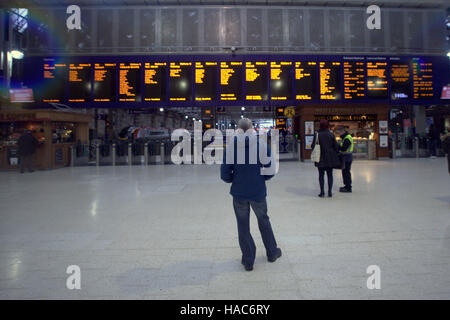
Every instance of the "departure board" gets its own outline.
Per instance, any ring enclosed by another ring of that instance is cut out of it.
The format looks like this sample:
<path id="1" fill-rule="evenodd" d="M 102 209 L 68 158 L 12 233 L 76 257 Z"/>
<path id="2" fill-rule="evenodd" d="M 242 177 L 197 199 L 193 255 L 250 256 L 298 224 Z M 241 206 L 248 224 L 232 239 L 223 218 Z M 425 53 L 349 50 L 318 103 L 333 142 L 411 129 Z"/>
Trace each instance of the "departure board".
<path id="1" fill-rule="evenodd" d="M 195 67 L 195 101 L 206 101 L 217 100 L 217 94 L 218 68 L 217 70 L 218 62 L 196 62 Z"/>
<path id="2" fill-rule="evenodd" d="M 170 101 L 192 101 L 192 62 L 183 62 L 177 63 L 172 61 L 170 64 L 169 89 Z"/>
<path id="3" fill-rule="evenodd" d="M 90 101 L 91 97 L 91 64 L 87 63 L 82 63 L 78 64 L 72 63 L 69 66 L 69 93 L 68 102 L 86 102 Z"/>
<path id="4" fill-rule="evenodd" d="M 434 97 L 433 84 L 433 66 L 432 62 L 426 62 L 418 58 L 413 58 L 411 64 L 412 64 L 413 82 L 413 99 L 431 99 Z"/>
<path id="5" fill-rule="evenodd" d="M 93 97 L 93 102 L 116 102 L 116 63 L 94 63 L 94 74 Z"/>
<path id="6" fill-rule="evenodd" d="M 390 71 L 391 81 L 391 100 L 397 100 L 406 99 L 410 98 L 411 92 L 410 70 L 408 62 L 398 61 L 391 61 L 391 67 Z"/>
<path id="7" fill-rule="evenodd" d="M 343 61 L 344 85 L 344 98 L 348 100 L 359 100 L 365 98 L 365 82 L 364 57 L 359 61 Z"/>
<path id="8" fill-rule="evenodd" d="M 54 63 L 53 61 L 44 63 L 44 68 L 43 77 L 46 85 L 43 93 L 42 100 L 44 102 L 63 102 L 65 99 L 65 87 L 67 79 L 67 65 L 63 63 Z"/>
<path id="9" fill-rule="evenodd" d="M 226 101 L 230 101 L 242 100 L 243 95 L 242 90 L 242 62 L 238 61 L 234 62 L 220 62 L 220 96 L 221 100 Z"/>
<path id="10" fill-rule="evenodd" d="M 167 62 L 156 62 L 154 63 L 145 63 L 144 74 L 144 101 L 166 101 L 166 70 Z"/>
<path id="11" fill-rule="evenodd" d="M 141 63 L 120 63 L 119 72 L 119 102 L 141 102 Z"/>
<path id="12" fill-rule="evenodd" d="M 295 94 L 296 100 L 310 100 L 317 99 L 318 95 L 317 86 L 317 62 L 295 62 Z"/>
<path id="13" fill-rule="evenodd" d="M 367 94 L 369 98 L 376 99 L 388 99 L 388 91 L 387 68 L 387 62 L 383 61 L 369 61 L 366 66 L 367 72 Z"/>
<path id="14" fill-rule="evenodd" d="M 268 62 L 246 62 L 246 75 L 245 79 L 246 85 L 246 100 L 268 100 L 268 95 L 267 68 Z"/>
<path id="15" fill-rule="evenodd" d="M 270 62 L 270 84 L 271 100 L 292 100 L 292 62 L 288 62 Z"/>
<path id="16" fill-rule="evenodd" d="M 340 82 L 340 68 L 341 62 L 320 62 L 319 66 L 320 76 L 320 100 L 337 100 L 341 99 Z"/>

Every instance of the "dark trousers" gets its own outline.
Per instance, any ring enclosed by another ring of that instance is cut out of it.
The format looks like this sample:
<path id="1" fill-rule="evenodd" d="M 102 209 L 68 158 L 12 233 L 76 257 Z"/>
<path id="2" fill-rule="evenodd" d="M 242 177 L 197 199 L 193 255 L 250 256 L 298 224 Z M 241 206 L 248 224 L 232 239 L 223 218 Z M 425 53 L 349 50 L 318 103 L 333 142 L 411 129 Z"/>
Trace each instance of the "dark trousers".
<path id="1" fill-rule="evenodd" d="M 33 171 L 33 163 L 32 165 L 33 159 L 33 155 L 24 155 L 20 156 L 20 170 L 23 174 L 26 165 L 30 173 L 31 172 Z"/>
<path id="2" fill-rule="evenodd" d="M 449 175 L 450 173 L 450 152 L 448 153 L 447 154 L 448 167 Z"/>
<path id="3" fill-rule="evenodd" d="M 430 139 L 429 150 L 431 156 L 436 156 L 437 154 L 437 149 L 438 141 L 434 139 L 432 139 L 431 141 Z"/>
<path id="4" fill-rule="evenodd" d="M 330 192 L 332 191 L 333 183 L 333 170 L 332 168 L 324 167 L 320 167 L 318 168 L 319 174 L 319 182 L 321 193 L 324 193 L 324 176 L 325 172 L 327 173 L 328 187 L 328 191 Z"/>
<path id="5" fill-rule="evenodd" d="M 345 163 L 345 167 L 342 171 L 342 175 L 345 188 L 352 190 L 352 184 L 351 169 L 352 161 L 346 161 Z"/>
<path id="6" fill-rule="evenodd" d="M 256 247 L 250 232 L 250 205 L 256 215 L 260 232 L 266 251 L 267 256 L 270 258 L 275 256 L 277 249 L 277 244 L 274 236 L 269 218 L 267 214 L 267 206 L 266 199 L 259 201 L 252 201 L 238 200 L 233 198 L 233 205 L 237 221 L 239 243 L 242 253 L 242 260 L 241 262 L 247 266 L 253 266 L 256 253 Z"/>

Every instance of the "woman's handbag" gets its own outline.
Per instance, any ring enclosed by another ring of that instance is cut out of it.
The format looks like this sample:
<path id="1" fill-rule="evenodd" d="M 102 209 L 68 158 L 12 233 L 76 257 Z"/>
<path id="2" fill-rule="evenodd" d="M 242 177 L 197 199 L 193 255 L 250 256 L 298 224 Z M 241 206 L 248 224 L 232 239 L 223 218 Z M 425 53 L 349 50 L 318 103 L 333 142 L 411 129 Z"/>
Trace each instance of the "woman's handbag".
<path id="1" fill-rule="evenodd" d="M 313 150 L 311 154 L 311 161 L 316 163 L 320 162 L 321 150 L 320 151 L 319 137 L 317 132 L 316 131 L 315 141 L 315 145 Z"/>

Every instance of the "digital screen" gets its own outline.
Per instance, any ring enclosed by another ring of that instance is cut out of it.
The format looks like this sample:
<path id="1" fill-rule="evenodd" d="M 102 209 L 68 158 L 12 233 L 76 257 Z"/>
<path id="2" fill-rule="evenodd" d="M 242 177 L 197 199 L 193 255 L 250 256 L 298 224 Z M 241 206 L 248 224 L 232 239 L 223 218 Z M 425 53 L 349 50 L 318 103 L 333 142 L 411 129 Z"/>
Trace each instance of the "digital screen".
<path id="1" fill-rule="evenodd" d="M 365 98 L 365 78 L 364 61 L 343 61 L 344 83 L 344 98 L 350 100 L 357 100 Z"/>
<path id="2" fill-rule="evenodd" d="M 431 99 L 434 97 L 433 86 L 433 67 L 432 62 L 424 62 L 422 59 L 414 58 L 411 63 L 412 63 L 413 83 L 413 99 Z"/>
<path id="3" fill-rule="evenodd" d="M 170 64 L 169 90 L 170 97 L 170 101 L 188 101 L 192 100 L 192 62 L 182 62 L 178 63 L 172 62 Z"/>
<path id="4" fill-rule="evenodd" d="M 271 100 L 288 100 L 292 99 L 292 72 L 291 74 L 292 66 L 292 62 L 271 62 L 270 65 L 271 74 L 270 75 L 270 80 Z"/>
<path id="5" fill-rule="evenodd" d="M 394 100 L 406 99 L 410 98 L 411 93 L 411 89 L 410 72 L 409 63 L 407 62 L 393 61 L 395 62 L 391 62 L 391 74 L 390 72 L 391 80 L 391 99 Z"/>
<path id="6" fill-rule="evenodd" d="M 381 61 L 379 62 L 367 62 L 367 94 L 369 98 L 382 99 L 388 99 L 388 91 L 387 68 L 387 62 Z"/>
<path id="7" fill-rule="evenodd" d="M 295 62 L 295 92 L 296 100 L 308 100 L 317 99 L 317 63 L 315 62 Z"/>
<path id="8" fill-rule="evenodd" d="M 242 62 L 220 62 L 220 80 L 221 96 L 221 100 L 242 100 Z"/>
<path id="9" fill-rule="evenodd" d="M 217 85 L 218 77 L 217 62 L 196 62 L 195 67 L 195 101 L 206 101 L 217 100 Z"/>
<path id="10" fill-rule="evenodd" d="M 44 70 L 43 77 L 46 84 L 43 95 L 42 100 L 44 102 L 63 102 L 65 99 L 65 87 L 67 79 L 67 64 L 62 63 L 47 62 L 49 63 L 44 63 Z"/>
<path id="11" fill-rule="evenodd" d="M 94 63 L 94 79 L 93 94 L 94 102 L 116 102 L 116 63 Z"/>
<path id="12" fill-rule="evenodd" d="M 166 69 L 167 63 L 163 62 L 157 62 L 155 63 L 145 63 L 144 76 L 144 101 L 166 101 Z"/>
<path id="13" fill-rule="evenodd" d="M 267 66 L 268 62 L 246 62 L 246 100 L 268 100 Z"/>
<path id="14" fill-rule="evenodd" d="M 85 102 L 90 101 L 91 93 L 91 64 L 85 63 L 75 64 L 71 63 L 69 66 L 69 95 L 68 102 Z"/>
<path id="15" fill-rule="evenodd" d="M 337 100 L 341 99 L 340 86 L 340 62 L 320 62 L 320 97 L 321 100 Z"/>
<path id="16" fill-rule="evenodd" d="M 120 63 L 119 74 L 119 102 L 141 102 L 141 75 L 140 71 L 141 67 L 141 63 Z"/>

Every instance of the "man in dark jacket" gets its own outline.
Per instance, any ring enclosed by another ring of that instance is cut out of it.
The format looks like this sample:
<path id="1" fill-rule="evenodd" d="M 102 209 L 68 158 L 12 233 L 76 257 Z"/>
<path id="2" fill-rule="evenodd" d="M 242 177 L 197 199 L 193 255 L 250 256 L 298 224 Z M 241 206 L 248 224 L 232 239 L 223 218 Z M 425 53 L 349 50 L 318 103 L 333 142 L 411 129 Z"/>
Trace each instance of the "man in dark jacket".
<path id="1" fill-rule="evenodd" d="M 450 175 L 450 128 L 447 128 L 447 133 L 444 135 L 443 135 L 441 139 L 442 143 L 442 147 L 443 151 L 447 154 L 448 170 Z"/>
<path id="2" fill-rule="evenodd" d="M 230 193 L 233 197 L 233 205 L 237 221 L 240 248 L 242 252 L 242 258 L 241 262 L 247 271 L 252 271 L 256 253 L 256 247 L 250 232 L 250 206 L 257 216 L 259 228 L 266 251 L 267 257 L 269 262 L 273 262 L 281 256 L 281 249 L 278 248 L 267 213 L 266 190 L 265 181 L 273 177 L 273 175 L 262 175 L 261 170 L 263 166 L 259 160 L 254 164 L 251 164 L 250 157 L 251 152 L 258 152 L 260 146 L 259 139 L 244 134 L 247 130 L 252 129 L 252 121 L 246 118 L 242 118 L 238 123 L 238 128 L 243 131 L 233 138 L 234 144 L 227 145 L 224 155 L 224 162 L 221 167 L 221 179 L 228 183 L 232 183 Z M 241 165 L 238 160 L 239 152 L 243 153 L 245 148 L 245 159 Z M 233 153 L 234 148 L 234 157 L 233 161 L 227 160 L 226 153 Z M 238 139 L 242 139 L 246 142 L 240 145 Z M 269 149 L 268 156 L 271 157 Z"/>
<path id="3" fill-rule="evenodd" d="M 339 126 L 337 130 L 337 134 L 339 134 L 341 138 L 341 142 L 339 148 L 339 149 L 343 155 L 343 159 L 345 163 L 345 167 L 342 171 L 342 174 L 344 185 L 345 186 L 340 188 L 340 192 L 347 192 L 352 193 L 352 186 L 351 167 L 353 159 L 353 149 L 354 145 L 352 136 L 347 132 L 343 126 Z"/>
<path id="4" fill-rule="evenodd" d="M 428 137 L 429 139 L 429 147 L 430 157 L 432 158 L 436 158 L 437 153 L 437 149 L 440 136 L 440 134 L 438 128 L 433 124 L 432 123 L 429 127 Z"/>
<path id="5" fill-rule="evenodd" d="M 24 173 L 26 163 L 28 168 L 29 172 L 33 172 L 33 166 L 32 162 L 35 151 L 38 145 L 38 141 L 34 138 L 29 130 L 25 130 L 23 134 L 19 137 L 18 142 L 18 147 L 19 147 L 18 151 L 20 158 L 20 173 Z"/>

